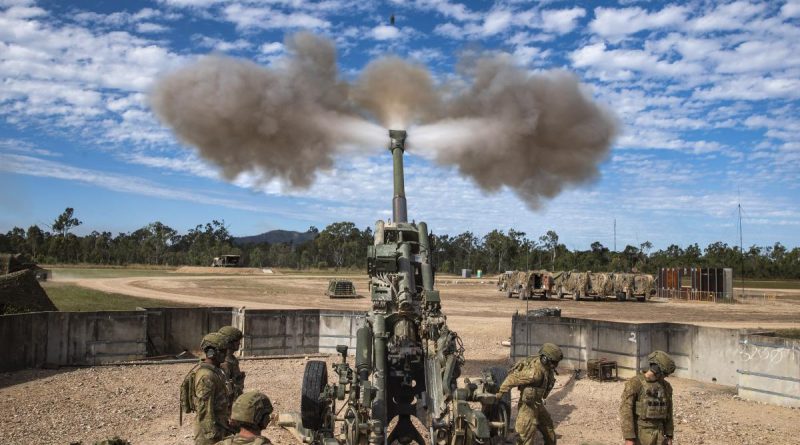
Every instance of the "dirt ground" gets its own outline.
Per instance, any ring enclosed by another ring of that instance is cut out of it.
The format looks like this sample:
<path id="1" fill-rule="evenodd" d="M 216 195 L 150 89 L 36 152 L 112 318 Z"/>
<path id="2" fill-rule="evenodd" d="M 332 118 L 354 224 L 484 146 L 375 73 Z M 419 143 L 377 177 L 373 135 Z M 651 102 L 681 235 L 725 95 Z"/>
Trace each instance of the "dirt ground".
<path id="1" fill-rule="evenodd" d="M 135 444 L 192 444 L 192 414 L 186 417 L 182 426 L 178 425 L 178 386 L 191 364 L 118 366 L 57 370 L 30 370 L 1 375 L 0 402 L 0 443 L 25 445 L 36 443 L 66 444 L 80 440 L 86 443 L 115 435 L 123 436 Z M 675 390 L 676 444 L 749 445 L 764 444 L 787 445 L 797 443 L 796 429 L 800 411 L 739 400 L 733 388 L 674 378 L 669 378 Z M 558 378 L 556 387 L 547 402 L 562 445 L 621 444 L 617 409 L 624 382 L 601 383 L 586 379 L 574 380 L 570 372 L 564 371 Z M 300 397 L 299 379 L 307 359 L 243 360 L 242 369 L 248 374 L 246 386 L 267 392 L 278 412 L 297 411 Z M 290 433 L 271 424 L 265 434 L 276 444 L 299 444 Z M 468 361 L 464 375 L 477 375 L 484 366 L 507 364 L 504 359 Z"/>
<path id="2" fill-rule="evenodd" d="M 29 370 L 0 375 L 0 444 L 64 443 L 81 440 L 86 443 L 117 434 L 128 438 L 135 444 L 191 444 L 191 415 L 178 427 L 178 386 L 191 364 L 116 366 L 53 370 Z M 477 376 L 484 367 L 508 365 L 508 349 L 499 344 L 510 336 L 511 313 L 542 307 L 561 306 L 563 316 L 637 322 L 652 321 L 674 321 L 716 326 L 760 328 L 800 327 L 800 300 L 778 300 L 771 304 L 647 303 L 556 300 L 527 302 L 503 297 L 490 281 L 446 279 L 437 280 L 450 326 L 464 338 L 467 362 L 463 376 Z M 110 292 L 205 305 L 242 306 L 257 308 L 320 308 L 368 310 L 369 298 L 332 300 L 323 295 L 328 279 L 320 276 L 275 275 L 271 276 L 173 276 L 84 279 L 72 280 L 79 285 Z M 800 410 L 742 401 L 735 396 L 735 388 L 670 377 L 675 390 L 676 443 L 735 445 L 756 444 L 796 444 Z M 547 405 L 555 420 L 562 445 L 621 443 L 617 410 L 623 382 L 600 383 L 584 379 L 575 380 L 570 372 L 564 369 Z M 296 411 L 299 405 L 300 381 L 306 358 L 242 361 L 242 369 L 248 373 L 246 387 L 262 390 L 271 397 L 277 412 Z M 298 444 L 289 433 L 272 425 L 265 433 L 276 444 Z M 366 278 L 353 276 L 358 292 L 366 292 Z M 25 432 L 34 430 L 36 436 L 25 436 Z"/>

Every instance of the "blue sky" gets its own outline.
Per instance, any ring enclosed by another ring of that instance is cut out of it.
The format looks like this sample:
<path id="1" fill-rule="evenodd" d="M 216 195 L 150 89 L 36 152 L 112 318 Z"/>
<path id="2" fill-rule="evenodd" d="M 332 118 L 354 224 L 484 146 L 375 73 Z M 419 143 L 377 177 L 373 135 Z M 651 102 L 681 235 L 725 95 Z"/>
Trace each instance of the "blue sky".
<path id="1" fill-rule="evenodd" d="M 616 218 L 618 248 L 651 240 L 657 248 L 718 240 L 737 245 L 737 202 L 743 205 L 744 245 L 781 243 L 800 246 L 800 1 L 734 2 L 567 2 L 396 0 L 381 2 L 342 0 L 256 0 L 240 2 L 209 0 L 169 0 L 130 2 L 61 2 L 0 0 L 0 230 L 49 223 L 68 205 L 84 223 L 79 232 L 95 230 L 130 231 L 157 220 L 182 231 L 213 219 L 224 219 L 233 235 L 244 236 L 278 228 L 299 230 L 347 219 L 363 227 L 390 215 L 391 169 L 389 154 L 338 158 L 334 169 L 320 173 L 311 189 L 293 191 L 277 179 L 261 185 L 242 177 L 230 183 L 159 123 L 147 105 L 147 92 L 159 76 L 215 51 L 270 66 L 285 53 L 284 38 L 293 31 L 310 30 L 335 40 L 343 74 L 354 77 L 372 58 L 392 54 L 426 64 L 439 82 L 455 78 L 458 53 L 475 48 L 505 51 L 530 72 L 561 68 L 575 72 L 598 101 L 615 111 L 623 128 L 596 182 L 563 192 L 534 213 L 508 189 L 488 195 L 453 170 L 409 153 L 406 162 L 409 217 L 426 221 L 437 234 L 516 228 L 535 238 L 552 228 L 569 247 L 585 249 L 595 240 L 611 246 Z M 394 12 L 396 27 L 387 23 Z"/>

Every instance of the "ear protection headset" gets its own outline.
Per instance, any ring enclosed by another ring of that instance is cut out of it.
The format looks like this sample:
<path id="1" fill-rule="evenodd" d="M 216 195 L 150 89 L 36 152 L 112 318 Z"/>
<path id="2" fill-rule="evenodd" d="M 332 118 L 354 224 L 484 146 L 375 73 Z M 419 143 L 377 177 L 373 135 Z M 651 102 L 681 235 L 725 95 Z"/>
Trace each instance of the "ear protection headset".
<path id="1" fill-rule="evenodd" d="M 254 419 L 259 427 L 263 428 L 267 428 L 266 427 L 269 422 L 271 413 L 266 409 L 262 409 L 259 414 L 257 419 Z"/>
<path id="2" fill-rule="evenodd" d="M 204 351 L 206 358 L 210 359 L 215 358 L 218 354 L 219 352 L 215 347 L 211 346 L 207 346 Z"/>

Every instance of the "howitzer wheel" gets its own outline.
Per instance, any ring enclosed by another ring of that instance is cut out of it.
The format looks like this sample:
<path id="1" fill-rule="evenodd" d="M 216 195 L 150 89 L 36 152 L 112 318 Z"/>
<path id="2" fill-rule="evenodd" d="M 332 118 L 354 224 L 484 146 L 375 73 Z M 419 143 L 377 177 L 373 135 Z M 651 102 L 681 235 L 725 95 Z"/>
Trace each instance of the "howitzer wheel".
<path id="1" fill-rule="evenodd" d="M 323 361 L 309 361 L 306 365 L 302 384 L 301 405 L 301 416 L 303 427 L 316 431 L 320 429 L 323 425 L 323 421 L 325 405 L 320 399 L 320 395 L 327 384 L 328 379 L 327 372 L 327 364 Z"/>

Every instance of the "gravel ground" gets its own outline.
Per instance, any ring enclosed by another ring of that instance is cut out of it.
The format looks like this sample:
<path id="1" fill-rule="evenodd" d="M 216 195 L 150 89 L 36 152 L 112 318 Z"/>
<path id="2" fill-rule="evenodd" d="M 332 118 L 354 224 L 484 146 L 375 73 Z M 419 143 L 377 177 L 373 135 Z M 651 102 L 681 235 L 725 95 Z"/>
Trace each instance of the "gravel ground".
<path id="1" fill-rule="evenodd" d="M 178 386 L 191 364 L 120 366 L 54 370 L 28 370 L 0 375 L 0 444 L 64 443 L 82 440 L 86 443 L 115 435 L 126 437 L 135 444 L 191 444 L 192 415 L 185 417 L 183 426 L 178 426 Z M 737 399 L 733 388 L 671 378 L 675 391 L 677 443 L 732 445 L 759 444 L 797 444 L 796 428 L 800 419 L 800 410 L 766 405 Z M 624 382 L 601 383 L 585 379 L 574 380 L 566 370 L 558 378 L 557 384 L 548 402 L 562 445 L 620 443 L 617 409 Z M 297 411 L 299 404 L 300 381 L 306 358 L 242 361 L 242 367 L 248 374 L 247 387 L 266 391 L 278 412 Z M 476 375 L 483 366 L 508 364 L 504 359 L 489 358 L 466 363 L 464 376 Z M 293 435 L 271 425 L 265 433 L 275 444 L 298 444 Z M 508 351 L 497 346 L 495 351 Z"/>

